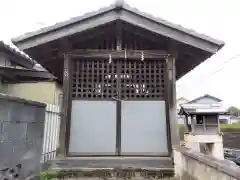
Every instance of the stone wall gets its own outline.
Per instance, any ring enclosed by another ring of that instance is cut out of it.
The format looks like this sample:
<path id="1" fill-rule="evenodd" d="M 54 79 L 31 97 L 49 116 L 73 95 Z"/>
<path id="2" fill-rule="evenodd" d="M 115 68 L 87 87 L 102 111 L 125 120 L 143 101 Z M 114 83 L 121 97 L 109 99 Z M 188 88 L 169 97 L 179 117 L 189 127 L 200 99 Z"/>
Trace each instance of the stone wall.
<path id="1" fill-rule="evenodd" d="M 221 180 L 236 180 L 240 179 L 240 167 L 239 167 L 231 162 L 226 160 L 218 160 L 214 158 L 197 152 L 193 152 L 192 150 L 184 148 L 176 147 L 178 148 L 174 148 L 174 164 L 175 172 L 176 176 L 183 177 L 183 174 L 188 173 L 193 179 L 198 180 L 210 180 L 214 179 Z"/>

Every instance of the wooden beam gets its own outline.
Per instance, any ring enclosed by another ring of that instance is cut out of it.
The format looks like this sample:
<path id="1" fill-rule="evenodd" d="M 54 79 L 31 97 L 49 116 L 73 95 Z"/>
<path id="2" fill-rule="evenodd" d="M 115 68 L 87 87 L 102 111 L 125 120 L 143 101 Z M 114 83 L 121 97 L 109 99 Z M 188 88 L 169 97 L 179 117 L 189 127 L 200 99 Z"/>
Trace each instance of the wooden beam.
<path id="1" fill-rule="evenodd" d="M 70 56 L 74 58 L 92 58 L 109 59 L 109 54 L 111 54 L 112 59 L 117 58 L 115 59 L 124 58 L 133 59 L 137 59 L 141 60 L 142 53 L 144 55 L 144 59 L 164 59 L 170 55 L 164 51 L 158 50 L 129 50 L 121 51 L 113 50 L 109 50 L 87 49 L 88 50 L 79 49 L 77 50 L 75 50 L 68 54 Z"/>
<path id="2" fill-rule="evenodd" d="M 53 75 L 48 72 L 42 71 L 33 70 L 19 69 L 14 68 L 0 67 L 0 72 L 3 76 L 18 77 L 29 77 L 34 79 L 35 78 L 53 79 L 56 79 Z"/>

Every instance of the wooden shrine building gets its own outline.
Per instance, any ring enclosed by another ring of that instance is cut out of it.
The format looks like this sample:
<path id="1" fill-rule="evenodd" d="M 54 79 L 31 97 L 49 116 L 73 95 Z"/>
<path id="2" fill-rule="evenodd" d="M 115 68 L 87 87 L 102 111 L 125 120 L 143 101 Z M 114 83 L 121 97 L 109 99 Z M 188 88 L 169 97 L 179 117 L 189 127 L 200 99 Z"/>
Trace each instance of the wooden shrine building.
<path id="1" fill-rule="evenodd" d="M 218 51 L 225 43 L 192 31 L 142 12 L 120 1 L 116 2 L 108 7 L 92 12 L 83 15 L 12 39 L 13 43 L 35 60 L 60 80 L 63 84 L 64 94 L 60 141 L 60 148 L 62 157 L 99 156 L 132 156 L 137 157 L 142 156 L 156 158 L 159 165 L 164 160 L 172 163 L 172 147 L 179 144 L 176 111 L 176 89 L 175 82 L 195 67 Z M 143 162 L 142 166 L 147 166 Z"/>

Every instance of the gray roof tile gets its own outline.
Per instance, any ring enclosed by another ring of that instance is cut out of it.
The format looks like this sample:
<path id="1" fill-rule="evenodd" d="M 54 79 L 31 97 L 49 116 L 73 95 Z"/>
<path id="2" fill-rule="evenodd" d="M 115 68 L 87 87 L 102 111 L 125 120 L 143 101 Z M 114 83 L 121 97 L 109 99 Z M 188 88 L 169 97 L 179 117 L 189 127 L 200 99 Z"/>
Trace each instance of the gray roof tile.
<path id="1" fill-rule="evenodd" d="M 29 57 L 22 52 L 17 50 L 18 49 L 15 49 L 10 46 L 6 44 L 2 41 L 0 41 L 0 52 L 3 51 L 8 52 L 6 53 L 11 53 L 22 58 L 23 58 L 28 61 L 32 63 L 34 63 L 34 61 Z"/>
<path id="2" fill-rule="evenodd" d="M 198 33 L 196 31 L 189 29 L 185 28 L 180 25 L 175 24 L 161 18 L 158 18 L 151 15 L 147 13 L 145 13 L 137 9 L 130 6 L 123 1 L 121 0 L 116 0 L 116 2 L 107 7 L 101 8 L 99 10 L 90 12 L 85 14 L 81 16 L 75 17 L 65 21 L 57 23 L 54 25 L 47 27 L 45 27 L 36 31 L 27 33 L 18 37 L 12 39 L 13 42 L 17 42 L 22 41 L 28 38 L 29 38 L 45 33 L 73 24 L 88 18 L 102 14 L 115 9 L 123 9 L 134 13 L 149 19 L 156 22 L 157 23 L 162 24 L 169 27 L 185 33 L 198 38 L 208 41 L 221 47 L 225 44 L 224 42 L 210 37 L 206 35 Z"/>

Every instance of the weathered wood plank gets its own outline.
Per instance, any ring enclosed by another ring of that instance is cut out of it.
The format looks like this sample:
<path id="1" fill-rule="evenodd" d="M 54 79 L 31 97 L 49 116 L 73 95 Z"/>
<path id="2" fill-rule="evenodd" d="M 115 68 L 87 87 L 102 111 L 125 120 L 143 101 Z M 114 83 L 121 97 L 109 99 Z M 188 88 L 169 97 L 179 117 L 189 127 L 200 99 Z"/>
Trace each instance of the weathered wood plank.
<path id="1" fill-rule="evenodd" d="M 67 141 L 69 133 L 68 134 L 69 129 L 70 113 L 71 104 L 69 103 L 71 100 L 71 89 L 70 91 L 71 86 L 70 82 L 71 74 L 70 75 L 71 69 L 71 60 L 69 56 L 65 55 L 64 56 L 64 63 L 63 82 L 63 94 L 62 111 L 61 115 L 60 132 L 59 145 L 60 143 L 60 150 L 59 155 L 64 156 L 68 155 L 67 154 L 68 141 L 67 143 Z"/>

